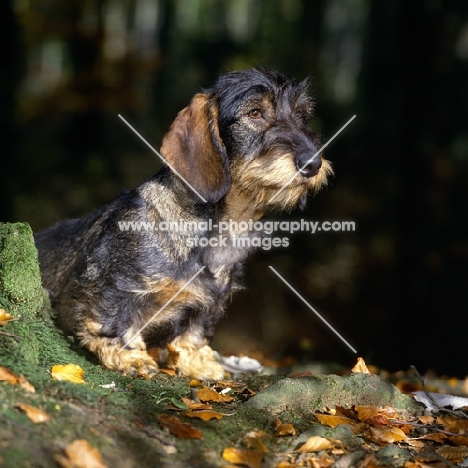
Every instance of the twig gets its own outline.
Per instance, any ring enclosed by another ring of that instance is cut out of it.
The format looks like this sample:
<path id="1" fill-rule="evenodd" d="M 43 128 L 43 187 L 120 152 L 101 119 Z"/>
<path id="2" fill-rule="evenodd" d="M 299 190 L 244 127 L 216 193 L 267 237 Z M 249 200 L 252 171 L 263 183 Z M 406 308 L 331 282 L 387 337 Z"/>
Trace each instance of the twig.
<path id="1" fill-rule="evenodd" d="M 430 424 L 422 424 L 394 419 L 388 419 L 389 422 L 402 425 L 411 425 L 411 426 L 425 429 L 429 429 L 438 432 L 442 433 L 449 436 L 460 436 L 460 434 L 449 432 Z"/>
<path id="2" fill-rule="evenodd" d="M 0 334 L 3 335 L 16 338 L 21 339 L 23 339 L 23 337 L 16 335 L 1 331 L 0 330 Z"/>

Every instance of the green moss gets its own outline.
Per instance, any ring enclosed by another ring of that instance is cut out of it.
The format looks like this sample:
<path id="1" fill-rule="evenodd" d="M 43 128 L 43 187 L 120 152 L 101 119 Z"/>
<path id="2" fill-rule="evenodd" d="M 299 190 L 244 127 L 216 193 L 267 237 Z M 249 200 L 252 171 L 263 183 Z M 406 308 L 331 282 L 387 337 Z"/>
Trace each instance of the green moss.
<path id="1" fill-rule="evenodd" d="M 27 223 L 1 223 L 0 228 L 0 287 L 3 297 L 10 301 L 14 310 L 21 310 L 25 318 L 34 318 L 37 312 L 43 306 L 43 295 L 41 285 L 41 279 L 38 262 L 38 254 L 33 239 L 31 228 Z"/>
<path id="2" fill-rule="evenodd" d="M 38 313 L 44 303 L 38 259 L 38 254 L 35 246 L 31 229 L 27 223 L 0 223 L 0 305 L 17 319 L 8 325 L 8 331 L 9 335 L 15 335 L 16 339 L 8 342 L 12 351 L 21 355 L 30 363 L 35 364 L 39 363 L 39 344 L 36 333 L 37 332 L 35 323 L 38 317 Z"/>

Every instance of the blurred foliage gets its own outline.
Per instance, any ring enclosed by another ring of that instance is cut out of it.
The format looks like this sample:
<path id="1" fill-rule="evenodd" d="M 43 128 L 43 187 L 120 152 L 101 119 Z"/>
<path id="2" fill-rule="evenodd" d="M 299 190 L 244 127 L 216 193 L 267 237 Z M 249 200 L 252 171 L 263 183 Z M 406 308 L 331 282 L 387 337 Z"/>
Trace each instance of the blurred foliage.
<path id="1" fill-rule="evenodd" d="M 359 117 L 325 150 L 337 173 L 328 190 L 310 199 L 307 211 L 289 216 L 317 220 L 355 220 L 357 232 L 292 235 L 291 248 L 261 253 L 249 261 L 245 281 L 247 289 L 235 297 L 217 335 L 216 347 L 225 353 L 263 349 L 264 353 L 353 362 L 354 357 L 266 267 L 274 267 L 338 329 L 367 360 L 396 370 L 414 364 L 423 372 L 429 368 L 460 375 L 468 371 L 456 357 L 465 356 L 468 301 L 466 223 L 467 219 L 468 91 L 468 3 L 451 0 L 327 0 L 12 0 L 1 2 L 0 11 L 4 65 L 0 80 L 2 138 L 3 154 L 0 215 L 2 221 L 28 221 L 36 231 L 66 217 L 79 216 L 112 199 L 120 190 L 135 186 L 161 167 L 155 157 L 125 126 L 116 115 L 123 114 L 156 148 L 174 116 L 198 89 L 209 85 L 222 72 L 261 64 L 300 78 L 311 76 L 311 88 L 316 100 L 316 116 L 310 124 L 326 140 L 354 114 Z"/>

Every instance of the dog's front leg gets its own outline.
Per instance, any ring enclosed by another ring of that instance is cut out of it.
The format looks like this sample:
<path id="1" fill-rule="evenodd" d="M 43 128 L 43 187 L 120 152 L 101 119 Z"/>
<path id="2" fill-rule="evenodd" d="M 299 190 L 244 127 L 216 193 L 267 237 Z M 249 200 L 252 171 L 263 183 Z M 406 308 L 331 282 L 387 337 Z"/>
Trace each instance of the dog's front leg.
<path id="1" fill-rule="evenodd" d="M 209 345 L 200 328 L 194 326 L 187 331 L 170 342 L 167 346 L 170 352 L 171 360 L 169 364 L 177 370 L 179 374 L 195 379 L 206 380 L 219 380 L 224 378 L 225 371 L 221 364 L 218 362 L 216 353 Z"/>
<path id="2" fill-rule="evenodd" d="M 78 333 L 79 342 L 97 356 L 102 365 L 111 370 L 117 370 L 121 372 L 125 375 L 138 375 L 147 378 L 158 372 L 158 367 L 156 363 L 146 351 L 146 346 L 139 332 L 135 335 L 134 331 L 130 330 L 125 334 L 123 338 L 99 336 L 99 332 L 103 326 L 95 322 L 87 321 L 85 329 Z"/>

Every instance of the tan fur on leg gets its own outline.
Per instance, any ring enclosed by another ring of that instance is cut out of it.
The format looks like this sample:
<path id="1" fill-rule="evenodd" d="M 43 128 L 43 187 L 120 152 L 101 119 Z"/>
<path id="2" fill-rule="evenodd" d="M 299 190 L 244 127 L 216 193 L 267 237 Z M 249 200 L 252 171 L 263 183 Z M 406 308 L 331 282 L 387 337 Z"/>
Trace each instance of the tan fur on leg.
<path id="1" fill-rule="evenodd" d="M 89 350 L 97 355 L 101 363 L 109 369 L 121 371 L 124 375 L 139 375 L 147 378 L 159 370 L 156 363 L 149 355 L 146 351 L 146 346 L 140 334 L 134 336 L 134 332 L 130 329 L 124 337 L 123 341 L 129 345 L 124 349 L 122 349 L 124 345 L 120 338 L 111 338 L 94 336 L 89 332 L 98 333 L 102 327 L 97 323 L 90 320 L 86 322 L 87 329 L 79 334 L 82 343 Z"/>
<path id="2" fill-rule="evenodd" d="M 177 355 L 172 360 L 171 367 L 175 367 L 181 375 L 196 379 L 205 380 L 219 380 L 224 378 L 224 369 L 216 359 L 216 355 L 212 348 L 207 344 L 207 340 L 203 338 L 199 330 L 189 330 L 189 331 L 174 339 L 168 346 L 170 356 Z"/>
<path id="3" fill-rule="evenodd" d="M 150 357 L 146 351 L 131 349 L 122 349 L 122 344 L 120 340 L 98 337 L 90 340 L 87 345 L 88 349 L 97 355 L 101 363 L 109 369 L 121 371 L 124 375 L 139 375 L 144 377 L 148 377 L 158 371 L 158 367 L 154 360 Z"/>

